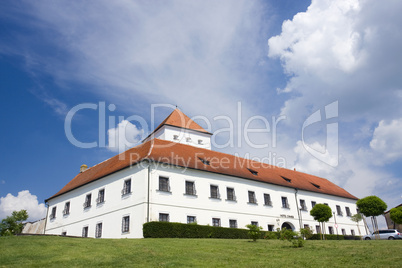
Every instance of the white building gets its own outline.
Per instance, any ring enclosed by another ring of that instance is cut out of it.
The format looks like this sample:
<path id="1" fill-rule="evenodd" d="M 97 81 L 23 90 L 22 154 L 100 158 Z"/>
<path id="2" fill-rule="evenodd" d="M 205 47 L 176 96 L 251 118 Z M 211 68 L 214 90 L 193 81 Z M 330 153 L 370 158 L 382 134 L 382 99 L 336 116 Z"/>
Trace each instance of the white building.
<path id="1" fill-rule="evenodd" d="M 356 213 L 356 197 L 325 179 L 299 172 L 245 159 L 211 150 L 210 139 L 212 134 L 206 131 L 176 108 L 142 144 L 88 169 L 83 165 L 80 173 L 58 192 L 47 200 L 48 210 L 46 221 L 45 234 L 52 234 L 109 238 L 142 238 L 142 224 L 151 221 L 166 221 L 186 223 L 195 222 L 202 225 L 211 225 L 244 229 L 247 224 L 257 224 L 265 230 L 274 230 L 283 226 L 297 231 L 302 227 L 310 226 L 317 231 L 318 223 L 308 214 L 313 205 L 320 203 L 327 203 L 335 214 L 326 225 L 326 233 L 353 235 L 358 234 L 356 222 L 351 221 L 350 216 Z M 362 222 L 359 230 L 365 230 Z"/>

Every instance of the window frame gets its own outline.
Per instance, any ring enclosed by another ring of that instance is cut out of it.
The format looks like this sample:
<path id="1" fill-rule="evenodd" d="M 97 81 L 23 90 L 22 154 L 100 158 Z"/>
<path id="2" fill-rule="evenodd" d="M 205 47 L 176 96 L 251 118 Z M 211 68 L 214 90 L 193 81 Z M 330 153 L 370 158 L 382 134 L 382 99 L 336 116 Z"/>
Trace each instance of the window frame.
<path id="1" fill-rule="evenodd" d="M 185 183 L 185 195 L 197 196 L 196 195 L 195 182 L 193 181 L 186 180 Z M 191 185 L 191 187 L 188 186 Z"/>
<path id="2" fill-rule="evenodd" d="M 68 202 L 65 202 L 65 204 L 63 212 L 63 216 L 66 216 L 70 214 L 70 205 L 71 207 L 70 201 L 66 201 Z"/>
<path id="3" fill-rule="evenodd" d="M 248 191 L 248 204 L 257 204 L 257 200 L 256 198 L 255 191 Z"/>
<path id="4" fill-rule="evenodd" d="M 100 222 L 96 224 L 95 234 L 95 238 L 101 238 L 102 236 L 103 223 L 101 222 Z"/>
<path id="5" fill-rule="evenodd" d="M 283 208 L 290 209 L 289 203 L 288 202 L 288 198 L 284 196 L 281 196 L 282 209 Z"/>
<path id="6" fill-rule="evenodd" d="M 272 201 L 270 195 L 271 194 L 265 193 L 263 194 L 264 198 L 264 204 L 265 206 L 269 206 L 272 207 Z"/>
<path id="7" fill-rule="evenodd" d="M 337 216 L 343 216 L 343 211 L 342 213 L 341 206 L 340 205 L 336 205 Z"/>
<path id="8" fill-rule="evenodd" d="M 128 215 L 126 215 L 122 217 L 122 222 L 121 231 L 124 235 L 124 233 L 129 233 L 130 231 L 130 216 Z"/>
<path id="9" fill-rule="evenodd" d="M 230 201 L 237 201 L 236 198 L 235 191 L 234 187 L 226 187 L 227 193 L 227 199 L 225 200 Z M 232 191 L 231 196 L 229 194 L 229 190 L 231 190 Z"/>
<path id="10" fill-rule="evenodd" d="M 98 205 L 101 204 L 103 204 L 105 201 L 105 188 L 101 188 L 103 189 L 99 189 L 98 193 L 98 197 L 97 197 L 96 201 Z M 103 194 L 100 193 L 102 192 Z"/>
<path id="11" fill-rule="evenodd" d="M 170 187 L 170 178 L 165 176 L 159 176 L 158 183 L 158 191 L 167 192 L 171 192 Z M 165 181 L 166 183 L 163 182 Z"/>
<path id="12" fill-rule="evenodd" d="M 229 228 L 238 228 L 237 221 L 236 219 L 229 219 Z"/>
<path id="13" fill-rule="evenodd" d="M 132 186 L 131 188 L 132 184 L 131 183 L 131 178 L 129 179 L 124 180 L 123 184 L 123 188 L 121 192 L 122 194 L 122 196 L 128 195 L 132 193 L 132 188 L 131 190 Z"/>
<path id="14" fill-rule="evenodd" d="M 221 219 L 219 218 L 212 218 L 212 226 L 217 227 L 221 227 Z"/>
<path id="15" fill-rule="evenodd" d="M 57 206 L 53 206 L 52 209 L 52 211 L 50 215 L 49 216 L 50 220 L 55 219 L 56 218 Z"/>
<path id="16" fill-rule="evenodd" d="M 187 216 L 187 224 L 197 223 L 197 220 L 196 216 L 188 215 Z"/>
<path id="17" fill-rule="evenodd" d="M 309 210 L 307 208 L 307 207 L 306 203 L 304 199 L 299 199 L 300 203 L 300 210 L 305 211 Z"/>
<path id="18" fill-rule="evenodd" d="M 352 215 L 349 207 L 345 207 L 346 212 L 346 216 L 351 217 Z"/>
<path id="19" fill-rule="evenodd" d="M 170 217 L 169 213 L 159 213 L 159 222 L 170 222 Z"/>
<path id="20" fill-rule="evenodd" d="M 82 237 L 83 237 L 87 238 L 89 233 L 89 226 L 84 226 L 82 229 Z"/>
<path id="21" fill-rule="evenodd" d="M 83 205 L 84 209 L 90 208 L 91 207 L 92 197 L 92 193 L 88 193 L 90 194 L 86 194 L 85 199 L 85 201 Z"/>
<path id="22" fill-rule="evenodd" d="M 210 198 L 213 199 L 220 199 L 219 187 L 218 185 L 210 184 Z M 213 189 L 215 189 L 216 187 L 216 196 L 213 196 Z"/>

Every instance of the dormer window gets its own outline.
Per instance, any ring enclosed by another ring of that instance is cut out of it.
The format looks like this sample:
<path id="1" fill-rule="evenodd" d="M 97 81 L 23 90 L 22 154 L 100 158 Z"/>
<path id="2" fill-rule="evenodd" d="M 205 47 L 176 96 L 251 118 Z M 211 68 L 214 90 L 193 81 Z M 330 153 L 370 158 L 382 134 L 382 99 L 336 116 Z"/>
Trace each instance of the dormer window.
<path id="1" fill-rule="evenodd" d="M 313 186 L 319 189 L 320 189 L 320 186 L 316 184 L 310 182 Z"/>
<path id="2" fill-rule="evenodd" d="M 187 137 L 186 140 L 186 142 L 191 142 L 191 138 L 189 137 Z"/>
<path id="3" fill-rule="evenodd" d="M 173 138 L 174 140 L 178 140 L 178 135 L 174 135 Z"/>
<path id="4" fill-rule="evenodd" d="M 198 157 L 201 162 L 206 165 L 210 165 L 210 161 L 207 160 L 202 158 Z"/>
<path id="5" fill-rule="evenodd" d="M 249 168 L 246 168 L 253 174 L 251 175 L 257 176 L 258 174 L 258 172 Z"/>
<path id="6" fill-rule="evenodd" d="M 287 178 L 283 176 L 281 176 L 283 179 L 289 183 L 291 183 L 291 179 Z"/>
<path id="7" fill-rule="evenodd" d="M 198 142 L 199 145 L 202 145 L 203 143 L 201 139 L 199 139 Z"/>

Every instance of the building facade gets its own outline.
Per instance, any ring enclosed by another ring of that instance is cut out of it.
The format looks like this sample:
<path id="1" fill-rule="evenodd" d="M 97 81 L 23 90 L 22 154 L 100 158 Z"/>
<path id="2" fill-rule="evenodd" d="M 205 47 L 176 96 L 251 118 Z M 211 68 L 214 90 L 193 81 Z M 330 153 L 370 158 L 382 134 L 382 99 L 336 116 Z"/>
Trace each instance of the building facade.
<path id="1" fill-rule="evenodd" d="M 350 235 L 358 235 L 356 222 L 351 221 L 350 216 L 356 213 L 356 197 L 325 179 L 292 170 L 285 169 L 211 150 L 210 139 L 212 134 L 207 132 L 177 109 L 164 120 L 142 144 L 88 169 L 84 167 L 79 174 L 57 193 L 46 200 L 48 207 L 45 234 L 53 234 L 104 238 L 142 238 L 142 224 L 152 221 L 165 221 L 187 223 L 235 228 L 244 228 L 248 224 L 255 224 L 263 227 L 263 231 L 286 227 L 296 231 L 303 227 L 309 227 L 318 233 L 319 225 L 308 213 L 315 204 L 324 203 L 329 205 L 334 215 L 326 225 L 326 233 Z M 365 230 L 362 222 L 359 230 Z"/>

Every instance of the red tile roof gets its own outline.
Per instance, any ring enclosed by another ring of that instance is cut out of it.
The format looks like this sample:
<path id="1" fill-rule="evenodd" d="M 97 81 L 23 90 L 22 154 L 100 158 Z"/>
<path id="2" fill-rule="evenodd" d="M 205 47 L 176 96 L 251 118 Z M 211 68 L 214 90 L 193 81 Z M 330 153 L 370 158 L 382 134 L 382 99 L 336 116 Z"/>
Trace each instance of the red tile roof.
<path id="1" fill-rule="evenodd" d="M 155 162 L 220 174 L 278 185 L 303 190 L 348 198 L 357 200 L 358 198 L 352 195 L 342 188 L 325 179 L 315 176 L 246 159 L 227 154 L 205 149 L 159 139 L 153 139 L 136 147 L 132 148 L 121 154 L 115 156 L 97 165 L 90 168 L 84 172 L 80 173 L 57 193 L 48 199 L 46 201 L 70 191 L 79 187 L 136 164 L 144 160 L 150 160 Z"/>

